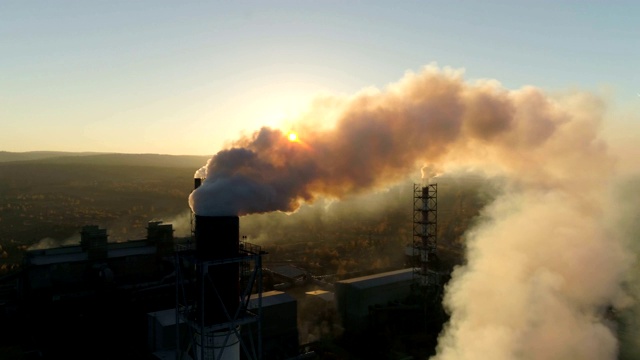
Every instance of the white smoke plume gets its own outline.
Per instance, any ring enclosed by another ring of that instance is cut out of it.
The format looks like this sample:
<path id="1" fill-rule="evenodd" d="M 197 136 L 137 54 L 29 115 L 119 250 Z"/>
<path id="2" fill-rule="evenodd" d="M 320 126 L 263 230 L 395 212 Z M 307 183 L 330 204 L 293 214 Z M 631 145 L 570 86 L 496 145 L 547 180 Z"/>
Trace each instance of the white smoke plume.
<path id="1" fill-rule="evenodd" d="M 615 359 L 619 350 L 616 337 L 606 317 L 608 308 L 622 297 L 621 284 L 632 261 L 618 233 L 609 229 L 603 217 L 612 205 L 607 200 L 615 162 L 598 134 L 605 104 L 595 96 L 583 92 L 552 96 L 533 86 L 511 91 L 492 80 L 465 82 L 462 71 L 428 66 L 418 73 L 407 73 L 401 80 L 380 91 L 370 89 L 347 99 L 325 99 L 294 127 L 300 140 L 290 141 L 286 132 L 266 127 L 220 151 L 206 165 L 206 180 L 188 197 L 192 210 L 199 215 L 242 215 L 274 211 L 294 211 L 304 202 L 313 202 L 318 196 L 341 198 L 349 194 L 367 192 L 397 183 L 422 167 L 435 174 L 461 169 L 473 169 L 509 179 L 505 194 L 484 210 L 488 221 L 468 232 L 468 264 L 456 270 L 446 291 L 445 304 L 452 317 L 440 337 L 436 359 Z M 314 114 L 336 114 L 327 125 L 316 127 L 323 119 L 313 118 Z"/>
<path id="2" fill-rule="evenodd" d="M 35 250 L 52 248 L 64 246 L 78 245 L 81 239 L 79 234 L 75 234 L 63 240 L 58 240 L 53 238 L 47 237 L 43 238 L 39 241 L 29 246 L 26 250 Z"/>

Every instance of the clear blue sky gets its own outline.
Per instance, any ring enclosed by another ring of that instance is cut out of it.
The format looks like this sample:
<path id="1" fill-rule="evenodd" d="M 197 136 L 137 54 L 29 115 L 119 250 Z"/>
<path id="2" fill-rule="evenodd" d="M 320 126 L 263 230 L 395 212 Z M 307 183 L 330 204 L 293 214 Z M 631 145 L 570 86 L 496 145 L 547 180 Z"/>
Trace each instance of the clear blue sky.
<path id="1" fill-rule="evenodd" d="M 407 70 L 418 71 L 429 63 L 465 69 L 467 79 L 494 78 L 512 90 L 528 84 L 554 91 L 578 88 L 603 94 L 610 100 L 611 118 L 606 125 L 607 134 L 617 143 L 640 141 L 637 123 L 640 105 L 640 1 L 247 1 L 51 1 L 5 0 L 0 2 L 0 151 L 54 150 L 59 151 L 103 151 L 128 153 L 213 154 L 243 131 L 253 131 L 263 125 L 275 126 L 303 110 L 317 92 L 349 94 L 369 86 L 382 87 L 399 79 Z"/>

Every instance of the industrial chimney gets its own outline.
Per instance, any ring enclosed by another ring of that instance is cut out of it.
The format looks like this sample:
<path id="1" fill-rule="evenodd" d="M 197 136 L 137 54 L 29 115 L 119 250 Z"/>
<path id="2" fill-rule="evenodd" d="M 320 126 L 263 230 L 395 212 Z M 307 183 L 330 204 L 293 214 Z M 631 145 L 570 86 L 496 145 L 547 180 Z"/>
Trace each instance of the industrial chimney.
<path id="1" fill-rule="evenodd" d="M 195 250 L 196 268 L 196 296 L 195 307 L 192 318 L 194 327 L 194 354 L 196 359 L 240 360 L 240 351 L 239 326 L 234 323 L 240 305 L 239 282 L 239 216 L 207 216 L 195 214 L 194 223 Z M 197 178 L 194 184 L 197 189 L 202 183 Z"/>
<path id="2" fill-rule="evenodd" d="M 220 264 L 220 262 L 237 258 L 239 254 L 239 216 L 203 216 L 195 215 L 195 235 L 196 259 L 207 268 L 200 272 L 205 277 L 197 280 L 203 282 L 201 288 L 205 292 L 198 297 L 207 303 L 199 304 L 203 311 L 205 325 L 210 325 L 223 323 L 234 317 L 239 305 L 239 263 L 235 261 Z M 216 265 L 208 265 L 212 263 Z"/>

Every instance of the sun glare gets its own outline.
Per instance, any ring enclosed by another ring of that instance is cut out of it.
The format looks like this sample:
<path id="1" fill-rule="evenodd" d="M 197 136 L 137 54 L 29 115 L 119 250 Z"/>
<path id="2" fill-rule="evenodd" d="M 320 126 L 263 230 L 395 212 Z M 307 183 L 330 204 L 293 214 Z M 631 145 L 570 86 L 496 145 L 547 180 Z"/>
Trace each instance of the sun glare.
<path id="1" fill-rule="evenodd" d="M 301 140 L 297 133 L 293 132 L 290 132 L 286 133 L 286 138 L 294 149 L 305 150 L 310 151 L 312 150 L 309 144 Z"/>

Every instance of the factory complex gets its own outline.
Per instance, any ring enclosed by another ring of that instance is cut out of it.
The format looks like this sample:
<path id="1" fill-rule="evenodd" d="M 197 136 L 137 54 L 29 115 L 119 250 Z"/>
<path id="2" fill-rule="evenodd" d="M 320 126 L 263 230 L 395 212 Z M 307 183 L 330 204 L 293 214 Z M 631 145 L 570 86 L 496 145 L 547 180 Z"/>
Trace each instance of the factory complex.
<path id="1" fill-rule="evenodd" d="M 80 244 L 26 251 L 21 269 L 0 279 L 0 322 L 2 326 L 0 358 L 15 359 L 284 359 L 365 358 L 376 349 L 370 340 L 383 339 L 389 331 L 402 336 L 412 346 L 429 346 L 418 334 L 429 334 L 427 343 L 433 342 L 444 320 L 439 306 L 442 286 L 446 276 L 437 266 L 435 235 L 437 230 L 436 183 L 414 187 L 414 238 L 405 268 L 330 281 L 313 275 L 303 267 L 286 264 L 265 262 L 269 250 L 243 240 L 239 232 L 241 217 L 192 214 L 192 236 L 175 238 L 172 224 L 161 221 L 149 221 L 146 238 L 121 242 L 109 242 L 107 230 L 95 225 L 82 226 Z M 413 357 L 405 353 L 386 353 L 385 358 L 409 359 Z M 276 281 L 267 288 L 263 280 L 265 274 Z"/>

